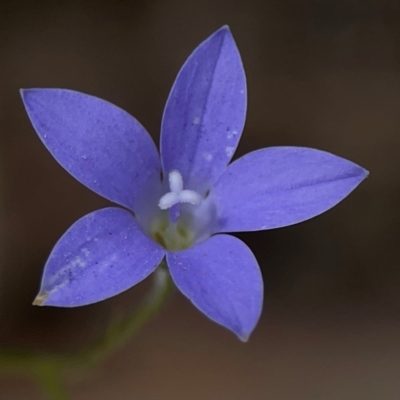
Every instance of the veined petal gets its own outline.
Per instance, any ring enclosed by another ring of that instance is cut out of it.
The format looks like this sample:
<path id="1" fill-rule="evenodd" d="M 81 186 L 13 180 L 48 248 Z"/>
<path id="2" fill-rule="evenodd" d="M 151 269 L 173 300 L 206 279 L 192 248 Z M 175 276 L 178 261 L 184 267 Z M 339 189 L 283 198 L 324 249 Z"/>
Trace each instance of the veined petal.
<path id="1" fill-rule="evenodd" d="M 182 175 L 185 188 L 193 189 L 199 191 L 209 189 L 210 185 L 221 175 L 232 157 L 239 141 L 244 126 L 246 110 L 246 87 L 245 76 L 239 52 L 228 27 L 223 27 L 196 48 L 183 66 L 178 75 L 169 96 L 163 116 L 161 135 L 161 152 L 164 177 L 172 170 L 178 170 Z"/>
<path id="2" fill-rule="evenodd" d="M 21 91 L 24 104 L 30 119 L 41 140 L 57 161 L 73 176 L 79 181 L 103 197 L 134 210 L 137 198 L 149 181 L 159 176 L 160 170 L 160 163 L 158 153 L 154 143 L 149 135 L 136 119 L 118 107 L 102 99 L 74 91 L 61 89 L 26 89 Z"/>
<path id="3" fill-rule="evenodd" d="M 74 307 L 94 303 L 116 295 L 128 289 L 143 280 L 158 266 L 164 255 L 164 250 L 142 232 L 132 214 L 125 210 L 117 208 L 106 208 L 87 215 L 76 222 L 62 237 L 54 248 L 46 264 L 42 281 L 40 292 L 33 304 L 66 307 Z"/>
<path id="4" fill-rule="evenodd" d="M 211 319 L 234 332 L 241 340 L 246 341 L 257 323 L 261 314 L 263 295 L 263 285 L 261 273 L 256 260 L 250 249 L 241 241 L 233 236 L 225 235 L 216 235 L 199 245 L 187 250 L 167 254 L 167 262 L 174 282 L 184 295 L 201 311 Z"/>
<path id="5" fill-rule="evenodd" d="M 367 171 L 352 162 L 326 152 L 309 148 L 293 147 L 271 147 L 250 153 L 232 163 L 218 181 L 210 194 L 217 207 L 218 221 L 221 232 L 251 231 L 276 228 L 294 224 L 304 221 L 325 212 L 343 199 L 368 175 Z"/>

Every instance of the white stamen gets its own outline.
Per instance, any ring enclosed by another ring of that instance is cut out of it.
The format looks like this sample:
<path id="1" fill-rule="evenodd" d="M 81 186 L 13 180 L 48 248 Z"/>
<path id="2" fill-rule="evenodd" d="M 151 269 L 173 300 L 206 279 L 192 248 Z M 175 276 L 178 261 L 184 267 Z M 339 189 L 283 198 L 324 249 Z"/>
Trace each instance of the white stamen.
<path id="1" fill-rule="evenodd" d="M 188 203 L 194 205 L 200 204 L 202 200 L 202 196 L 198 193 L 192 190 L 187 189 L 183 190 L 183 181 L 182 176 L 178 170 L 174 170 L 169 173 L 169 185 L 171 191 L 163 195 L 160 199 L 158 205 L 160 209 L 165 210 L 170 208 L 179 203 Z"/>
<path id="2" fill-rule="evenodd" d="M 171 192 L 176 193 L 178 193 L 182 191 L 183 189 L 183 181 L 182 176 L 178 170 L 174 170 L 169 173 L 169 184 Z"/>

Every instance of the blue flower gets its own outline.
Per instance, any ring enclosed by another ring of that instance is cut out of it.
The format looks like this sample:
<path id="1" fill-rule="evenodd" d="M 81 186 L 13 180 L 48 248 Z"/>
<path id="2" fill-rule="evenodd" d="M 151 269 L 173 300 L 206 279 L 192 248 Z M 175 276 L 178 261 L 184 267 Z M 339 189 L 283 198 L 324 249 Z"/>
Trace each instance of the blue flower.
<path id="1" fill-rule="evenodd" d="M 56 244 L 46 264 L 39 294 L 34 304 L 68 307 L 82 306 L 100 301 L 125 291 L 151 274 L 165 257 L 173 280 L 182 293 L 200 310 L 212 320 L 231 330 L 243 340 L 247 339 L 257 323 L 262 309 L 263 285 L 261 273 L 254 255 L 244 243 L 226 232 L 254 231 L 288 226 L 309 219 L 330 209 L 350 193 L 368 175 L 364 169 L 347 160 L 319 150 L 297 147 L 275 147 L 256 150 L 229 164 L 238 144 L 244 126 L 247 100 L 245 76 L 239 53 L 228 27 L 222 27 L 195 50 L 180 71 L 167 101 L 161 127 L 160 156 L 150 136 L 135 118 L 111 103 L 92 96 L 65 89 L 22 89 L 23 101 L 30 119 L 41 140 L 58 162 L 74 177 L 93 191 L 125 208 L 111 207 L 93 212 L 77 221 Z"/>

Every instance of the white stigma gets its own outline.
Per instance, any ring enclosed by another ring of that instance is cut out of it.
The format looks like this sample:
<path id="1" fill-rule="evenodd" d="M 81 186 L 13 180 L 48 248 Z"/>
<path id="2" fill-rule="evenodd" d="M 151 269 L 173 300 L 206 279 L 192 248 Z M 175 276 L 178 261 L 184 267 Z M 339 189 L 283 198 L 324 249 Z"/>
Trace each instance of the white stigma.
<path id="1" fill-rule="evenodd" d="M 166 210 L 170 208 L 179 203 L 188 203 L 193 205 L 197 205 L 201 203 L 202 198 L 200 194 L 192 190 L 183 189 L 183 181 L 181 173 L 177 170 L 174 170 L 169 173 L 169 183 L 170 191 L 161 197 L 158 204 L 159 208 L 163 210 Z"/>
<path id="2" fill-rule="evenodd" d="M 183 190 L 183 180 L 181 175 L 179 171 L 175 170 L 174 170 L 169 173 L 169 184 L 171 192 L 176 193 L 182 192 Z"/>

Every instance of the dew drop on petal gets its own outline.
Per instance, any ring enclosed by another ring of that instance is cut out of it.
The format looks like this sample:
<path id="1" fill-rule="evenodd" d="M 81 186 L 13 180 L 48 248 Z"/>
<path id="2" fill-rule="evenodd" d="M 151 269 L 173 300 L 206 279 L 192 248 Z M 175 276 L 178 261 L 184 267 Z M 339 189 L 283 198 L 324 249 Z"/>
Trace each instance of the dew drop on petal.
<path id="1" fill-rule="evenodd" d="M 233 155 L 235 148 L 233 147 L 229 147 L 228 145 L 225 150 L 227 157 L 231 157 Z"/>
<path id="2" fill-rule="evenodd" d="M 204 157 L 206 161 L 211 161 L 213 158 L 212 154 L 210 153 L 204 153 Z"/>
<path id="3" fill-rule="evenodd" d="M 228 132 L 227 138 L 229 139 L 233 139 L 238 133 L 238 131 L 235 130 L 231 131 L 229 134 Z"/>

